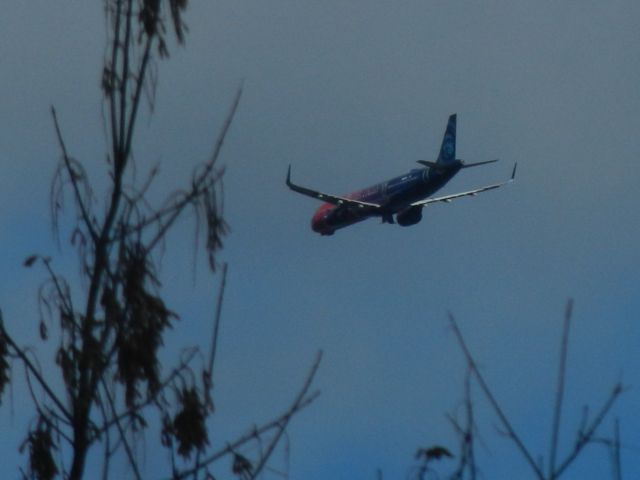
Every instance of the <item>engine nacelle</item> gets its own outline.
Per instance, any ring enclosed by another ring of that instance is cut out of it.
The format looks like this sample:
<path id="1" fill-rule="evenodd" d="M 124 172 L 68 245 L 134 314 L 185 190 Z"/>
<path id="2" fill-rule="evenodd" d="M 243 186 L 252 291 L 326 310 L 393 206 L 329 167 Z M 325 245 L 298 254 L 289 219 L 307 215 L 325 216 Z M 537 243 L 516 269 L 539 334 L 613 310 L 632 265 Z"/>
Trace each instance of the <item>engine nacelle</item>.
<path id="1" fill-rule="evenodd" d="M 415 207 L 411 207 L 400 212 L 396 215 L 396 219 L 397 223 L 401 226 L 410 226 L 415 224 L 419 222 L 422 218 L 422 206 L 417 206 Z"/>

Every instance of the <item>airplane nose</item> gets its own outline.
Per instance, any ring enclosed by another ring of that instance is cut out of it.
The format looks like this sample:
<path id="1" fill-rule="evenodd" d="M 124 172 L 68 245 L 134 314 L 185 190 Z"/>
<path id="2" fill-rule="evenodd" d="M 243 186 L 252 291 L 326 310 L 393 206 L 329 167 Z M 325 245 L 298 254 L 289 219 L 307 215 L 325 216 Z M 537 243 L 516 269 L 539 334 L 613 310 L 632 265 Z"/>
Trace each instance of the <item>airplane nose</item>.
<path id="1" fill-rule="evenodd" d="M 314 215 L 311 222 L 311 229 L 316 232 L 318 233 L 322 233 L 326 228 L 325 221 L 324 223 L 324 218 L 317 215 Z"/>
<path id="2" fill-rule="evenodd" d="M 331 205 L 324 205 L 318 209 L 313 216 L 311 222 L 311 229 L 314 231 L 323 235 L 328 235 L 334 232 L 328 225 L 326 221 Z"/>

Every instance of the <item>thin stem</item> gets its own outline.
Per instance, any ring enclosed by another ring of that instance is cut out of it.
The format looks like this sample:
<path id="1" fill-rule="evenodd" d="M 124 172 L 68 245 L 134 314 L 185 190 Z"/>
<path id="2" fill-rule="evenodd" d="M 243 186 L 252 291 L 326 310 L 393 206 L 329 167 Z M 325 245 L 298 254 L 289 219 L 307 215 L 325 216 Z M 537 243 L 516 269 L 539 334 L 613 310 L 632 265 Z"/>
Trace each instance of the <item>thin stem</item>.
<path id="1" fill-rule="evenodd" d="M 222 267 L 222 277 L 216 305 L 216 310 L 210 355 L 208 366 L 208 373 L 211 382 L 213 377 L 213 369 L 218 341 L 219 328 L 221 316 L 222 305 L 226 283 L 226 280 L 228 268 L 228 264 L 225 262 Z"/>
<path id="2" fill-rule="evenodd" d="M 470 383 L 471 372 L 468 372 L 465 379 L 465 408 L 466 412 L 467 428 L 464 435 L 464 450 L 466 459 L 470 474 L 470 480 L 476 480 L 476 467 L 474 451 L 473 435 L 474 425 L 475 425 L 473 407 L 471 396 L 471 381 Z"/>
<path id="3" fill-rule="evenodd" d="M 609 412 L 617 399 L 623 390 L 622 384 L 616 384 L 605 403 L 594 419 L 592 423 L 587 427 L 585 431 L 579 431 L 574 448 L 560 465 L 554 473 L 554 478 L 558 478 L 571 464 L 586 445 L 593 440 L 593 436 L 595 432 Z"/>
<path id="4" fill-rule="evenodd" d="M 159 386 L 156 393 L 147 397 L 147 399 L 143 402 L 130 408 L 124 412 L 118 414 L 114 413 L 113 418 L 103 424 L 97 431 L 98 434 L 106 431 L 119 421 L 131 415 L 136 414 L 146 407 L 155 402 L 161 392 L 163 392 L 168 385 L 186 369 L 191 361 L 198 352 L 195 348 L 188 353 L 186 358 L 182 361 L 180 365 L 174 368 L 172 372 L 167 377 Z"/>
<path id="5" fill-rule="evenodd" d="M 29 359 L 25 352 L 20 348 L 8 333 L 4 327 L 4 324 L 1 310 L 0 312 L 0 335 L 3 336 L 14 351 L 20 358 L 29 372 L 31 372 L 48 396 L 69 422 L 73 422 L 73 417 L 49 386 L 37 369 Z"/>
<path id="6" fill-rule="evenodd" d="M 80 193 L 77 176 L 74 171 L 71 165 L 71 161 L 67 151 L 65 143 L 63 139 L 56 112 L 55 107 L 51 106 L 51 112 L 58 141 L 60 147 L 63 155 L 63 160 L 73 188 L 75 198 L 80 210 L 83 221 L 94 243 L 97 239 L 97 233 L 92 225 L 88 211 Z"/>
<path id="7" fill-rule="evenodd" d="M 141 62 L 136 84 L 136 88 L 132 102 L 132 106 L 127 125 L 126 137 L 124 137 L 124 147 L 122 153 L 124 159 L 128 158 L 130 153 L 133 136 L 134 127 L 136 123 L 139 104 L 140 104 L 142 90 L 146 79 L 146 71 L 150 60 L 152 47 L 154 36 L 148 36 L 146 41 L 144 53 Z"/>
<path id="8" fill-rule="evenodd" d="M 622 480 L 621 460 L 620 449 L 620 429 L 619 420 L 620 419 L 616 418 L 614 424 L 614 438 L 612 448 L 612 464 L 614 479 L 617 480 Z"/>
<path id="9" fill-rule="evenodd" d="M 61 280 L 55 273 L 51 266 L 51 262 L 49 258 L 42 258 L 42 260 L 48 273 L 59 298 L 62 303 L 62 307 L 65 314 L 69 315 L 69 320 L 73 326 L 73 330 L 79 327 L 73 315 L 74 309 L 68 285 L 64 279 Z M 64 284 L 65 289 L 62 288 Z"/>
<path id="10" fill-rule="evenodd" d="M 549 480 L 554 480 L 559 432 L 565 386 L 566 363 L 568 348 L 568 341 L 573 305 L 573 300 L 570 299 L 567 304 L 565 312 L 563 330 L 560 353 L 559 368 L 553 419 L 550 449 L 549 474 Z"/>
<path id="11" fill-rule="evenodd" d="M 133 470 L 135 476 L 137 480 L 141 480 L 142 478 L 138 469 L 137 463 L 134 457 L 128 442 L 126 438 L 126 433 L 122 427 L 118 418 L 116 417 L 115 422 L 119 435 L 123 445 L 130 464 Z M 101 382 L 112 413 L 112 415 L 116 416 L 116 411 L 115 406 L 113 399 L 103 378 L 102 378 Z"/>
<path id="12" fill-rule="evenodd" d="M 478 381 L 481 388 L 506 430 L 508 434 L 528 463 L 538 479 L 544 480 L 544 475 L 538 466 L 522 441 L 515 431 L 484 379 L 477 366 L 477 365 L 470 352 L 458 327 L 453 315 L 449 314 L 450 323 L 460 346 L 464 354 L 470 369 L 473 373 Z"/>
<path id="13" fill-rule="evenodd" d="M 280 439 L 284 433 L 288 424 L 292 417 L 292 415 L 288 415 L 283 418 L 282 421 L 278 426 L 278 430 L 274 438 L 270 443 L 260 461 L 253 472 L 250 478 L 253 479 L 257 478 L 267 463 Z M 295 401 L 293 405 L 297 405 L 301 403 L 317 371 L 322 355 L 320 351 L 317 358 L 317 359 L 310 374 L 307 378 L 307 380 L 301 391 Z"/>
<path id="14" fill-rule="evenodd" d="M 115 35 L 112 43 L 111 62 L 109 70 L 110 82 L 109 93 L 108 91 L 109 101 L 110 117 L 112 137 L 112 149 L 114 157 L 114 162 L 119 143 L 119 137 L 117 129 L 117 117 L 116 98 L 115 94 L 116 88 L 116 84 L 115 80 L 117 79 L 116 72 L 118 57 L 120 37 L 122 0 L 116 0 L 115 22 L 114 27 Z"/>
<path id="15" fill-rule="evenodd" d="M 118 149 L 114 154 L 114 174 L 118 177 L 118 171 L 124 170 L 124 166 L 127 157 L 124 146 L 125 142 L 126 114 L 126 107 L 128 98 L 127 94 L 127 90 L 129 79 L 129 52 L 132 42 L 131 37 L 133 0 L 127 0 L 127 10 L 125 14 L 125 35 L 122 48 L 123 53 L 122 60 L 122 73 L 120 87 L 120 105 L 118 125 L 119 132 L 118 135 Z M 142 78 L 138 78 L 138 83 L 142 81 Z M 114 47 L 118 48 L 117 43 Z"/>
<path id="16" fill-rule="evenodd" d="M 192 204 L 195 199 L 203 193 L 212 170 L 220 154 L 224 141 L 229 130 L 238 107 L 242 92 L 242 84 L 237 92 L 220 134 L 219 134 L 210 159 L 206 164 L 203 172 L 194 179 L 192 186 L 192 190 L 180 201 L 175 205 L 168 208 L 169 212 L 162 210 L 155 215 L 148 221 L 142 224 L 143 227 L 156 221 L 164 215 L 170 213 L 169 219 L 162 226 L 156 234 L 147 245 L 147 250 L 151 251 L 160 240 L 165 236 L 166 232 L 180 215 L 186 206 Z"/>
<path id="17" fill-rule="evenodd" d="M 226 455 L 232 453 L 246 443 L 275 428 L 281 430 L 283 422 L 285 426 L 294 415 L 312 403 L 319 395 L 317 391 L 308 395 L 307 394 L 317 372 L 322 357 L 322 353 L 320 350 L 303 386 L 289 409 L 283 414 L 274 420 L 240 437 L 217 452 L 212 454 L 200 462 L 199 468 L 203 468 Z M 175 472 L 170 480 L 180 480 L 192 475 L 195 469 L 191 468 L 181 472 Z"/>

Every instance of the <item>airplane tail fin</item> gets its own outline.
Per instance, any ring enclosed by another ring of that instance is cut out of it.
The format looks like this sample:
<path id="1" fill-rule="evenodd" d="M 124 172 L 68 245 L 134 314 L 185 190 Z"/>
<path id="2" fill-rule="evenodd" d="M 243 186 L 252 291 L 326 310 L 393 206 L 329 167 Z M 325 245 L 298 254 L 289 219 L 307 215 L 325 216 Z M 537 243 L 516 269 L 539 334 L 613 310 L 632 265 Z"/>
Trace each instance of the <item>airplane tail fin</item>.
<path id="1" fill-rule="evenodd" d="M 493 163 L 499 161 L 496 159 L 471 163 L 467 163 L 460 159 L 456 159 L 456 134 L 457 114 L 452 114 L 449 118 L 438 157 L 436 162 L 425 160 L 417 160 L 418 163 L 436 171 L 444 172 L 452 168 L 461 169 L 473 167 Z"/>
<path id="2" fill-rule="evenodd" d="M 445 166 L 456 161 L 456 132 L 457 114 L 452 114 L 449 118 L 442 142 L 441 148 L 437 160 L 437 164 Z"/>

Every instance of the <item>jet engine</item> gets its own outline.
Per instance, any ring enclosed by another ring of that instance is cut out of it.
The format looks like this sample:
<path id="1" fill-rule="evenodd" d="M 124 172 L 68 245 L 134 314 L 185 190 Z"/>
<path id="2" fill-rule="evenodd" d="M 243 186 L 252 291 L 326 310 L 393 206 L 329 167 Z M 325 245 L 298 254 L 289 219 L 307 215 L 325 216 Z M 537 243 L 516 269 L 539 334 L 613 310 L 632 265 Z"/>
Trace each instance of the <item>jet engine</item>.
<path id="1" fill-rule="evenodd" d="M 419 222 L 422 218 L 422 206 L 414 206 L 399 212 L 396 216 L 396 220 L 399 225 L 404 226 L 410 226 L 415 224 Z"/>

